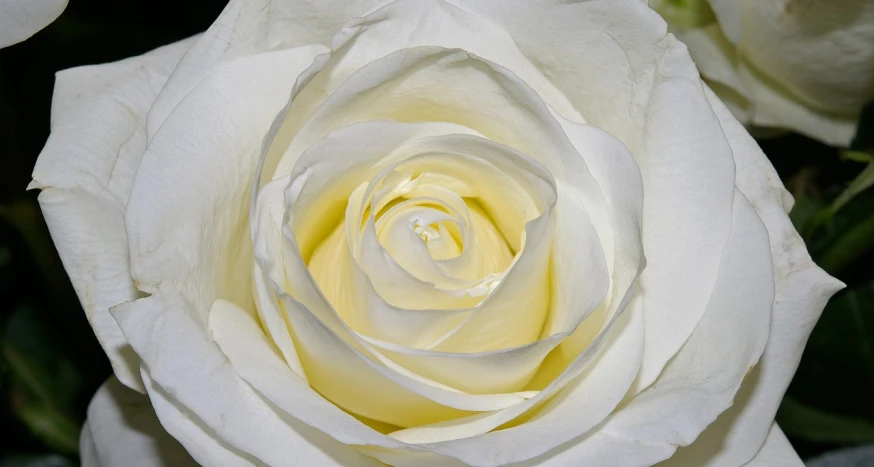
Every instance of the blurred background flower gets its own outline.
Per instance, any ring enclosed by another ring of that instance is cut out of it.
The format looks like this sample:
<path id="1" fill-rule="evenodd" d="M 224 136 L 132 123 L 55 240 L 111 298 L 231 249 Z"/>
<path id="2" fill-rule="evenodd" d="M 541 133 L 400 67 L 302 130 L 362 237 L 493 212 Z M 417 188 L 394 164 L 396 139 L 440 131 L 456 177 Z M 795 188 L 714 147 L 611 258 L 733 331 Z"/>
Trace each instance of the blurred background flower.
<path id="1" fill-rule="evenodd" d="M 1 0 L 0 5 L 0 49 L 25 40 L 55 20 L 61 13 L 67 5 L 67 0 Z"/>
<path id="2" fill-rule="evenodd" d="M 874 97 L 874 3 L 869 0 L 837 0 L 825 2 L 818 0 L 650 0 L 649 4 L 662 14 L 676 35 L 685 42 L 702 75 L 740 121 L 750 126 L 771 129 L 787 129 L 801 133 L 828 144 L 846 147 L 851 143 L 864 105 Z"/>

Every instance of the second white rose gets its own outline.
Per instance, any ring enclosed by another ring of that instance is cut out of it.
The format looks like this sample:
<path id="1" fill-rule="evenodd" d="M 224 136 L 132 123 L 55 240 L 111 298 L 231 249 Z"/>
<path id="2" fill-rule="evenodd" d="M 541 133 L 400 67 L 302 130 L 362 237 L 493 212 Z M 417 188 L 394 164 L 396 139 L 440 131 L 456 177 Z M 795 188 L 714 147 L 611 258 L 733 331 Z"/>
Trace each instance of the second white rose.
<path id="1" fill-rule="evenodd" d="M 688 47 L 702 74 L 739 120 L 753 127 L 796 131 L 831 145 L 847 147 L 852 142 L 863 107 L 874 99 L 874 2 L 867 0 L 844 0 L 832 2 L 771 0 L 650 0 L 650 5 L 662 13 Z"/>

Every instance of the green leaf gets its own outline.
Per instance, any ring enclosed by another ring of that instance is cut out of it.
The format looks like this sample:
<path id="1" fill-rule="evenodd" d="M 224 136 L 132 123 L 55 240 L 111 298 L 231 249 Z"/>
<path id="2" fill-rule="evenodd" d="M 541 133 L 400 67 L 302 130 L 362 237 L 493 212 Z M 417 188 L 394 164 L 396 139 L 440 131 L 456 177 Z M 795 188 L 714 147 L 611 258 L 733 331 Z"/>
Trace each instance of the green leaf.
<path id="1" fill-rule="evenodd" d="M 777 414 L 777 420 L 784 432 L 789 436 L 815 442 L 824 443 L 853 444 L 874 442 L 874 423 L 866 420 L 849 417 L 825 411 L 803 403 L 787 395 L 783 401 Z"/>
<path id="2" fill-rule="evenodd" d="M 14 380 L 28 392 L 29 397 L 38 399 L 42 403 L 63 411 L 70 410 L 75 399 L 80 393 L 82 385 L 81 374 L 66 355 L 60 349 L 46 326 L 53 324 L 45 320 L 39 309 L 27 305 L 23 305 L 16 308 L 6 319 L 0 349 L 0 355 L 13 376 Z"/>
<path id="3" fill-rule="evenodd" d="M 4 391 L 12 414 L 22 422 L 34 436 L 56 451 L 72 454 L 78 453 L 79 422 L 71 414 L 71 400 L 78 389 L 77 373 L 65 356 L 59 352 L 32 308 L 21 305 L 7 318 L 0 350 L 0 357 L 10 376 L 12 384 Z"/>
<path id="4" fill-rule="evenodd" d="M 863 163 L 869 163 L 874 161 L 874 156 L 860 151 L 844 151 L 842 154 L 842 158 L 848 160 Z"/>
<path id="5" fill-rule="evenodd" d="M 829 206 L 810 216 L 808 221 L 803 224 L 803 230 L 804 236 L 807 240 L 822 226 L 831 220 L 839 210 L 858 195 L 874 185 L 874 161 L 868 155 L 868 164 L 851 182 Z M 856 159 L 862 158 L 866 154 L 847 152 L 846 155 L 853 154 Z"/>
<path id="6" fill-rule="evenodd" d="M 29 428 L 33 435 L 39 438 L 52 448 L 65 453 L 78 454 L 79 431 L 79 425 L 72 422 L 69 418 L 52 408 L 41 404 L 24 402 L 13 407 L 13 412 Z"/>
<path id="7" fill-rule="evenodd" d="M 874 185 L 874 161 L 870 161 L 863 171 L 858 175 L 855 178 L 839 197 L 833 202 L 832 207 L 835 212 L 843 207 L 848 202 L 861 192 Z"/>
<path id="8" fill-rule="evenodd" d="M 2 346 L 2 356 L 13 376 L 16 380 L 30 395 L 41 403 L 51 407 L 55 401 L 52 379 L 44 370 L 21 352 L 7 342 L 4 342 Z"/>
<path id="9" fill-rule="evenodd" d="M 838 273 L 845 267 L 864 254 L 874 246 L 874 213 L 868 217 L 852 227 L 831 243 L 828 247 L 820 256 L 818 262 L 823 269 L 832 274 Z"/>

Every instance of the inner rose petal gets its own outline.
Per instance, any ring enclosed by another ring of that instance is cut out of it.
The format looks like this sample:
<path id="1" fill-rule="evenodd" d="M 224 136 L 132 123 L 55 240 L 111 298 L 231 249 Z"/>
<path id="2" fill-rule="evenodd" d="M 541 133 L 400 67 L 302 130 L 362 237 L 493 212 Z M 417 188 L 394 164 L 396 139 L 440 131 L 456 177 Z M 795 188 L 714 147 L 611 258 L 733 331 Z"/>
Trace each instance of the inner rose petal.
<path id="1" fill-rule="evenodd" d="M 541 214 L 535 204 L 522 186 L 500 172 L 499 168 L 474 156 L 460 156 L 456 154 L 423 154 L 397 163 L 384 171 L 368 184 L 359 202 L 358 190 L 351 196 L 347 211 L 346 224 L 349 243 L 359 265 L 372 276 L 377 289 L 389 302 L 401 306 L 405 305 L 392 299 L 395 284 L 391 281 L 387 285 L 379 275 L 384 267 L 379 266 L 383 259 L 395 264 L 409 274 L 457 297 L 482 297 L 495 287 L 515 257 L 505 237 L 516 239 L 513 244 L 518 244 L 523 232 L 508 229 L 524 227 L 518 221 L 502 232 L 482 206 L 492 206 L 499 212 L 507 212 L 506 204 L 520 198 L 518 212 L 510 214 L 526 222 Z M 461 253 L 450 257 L 455 261 L 440 261 L 432 256 L 431 249 L 421 237 L 427 233 L 427 242 L 438 231 L 432 228 L 433 235 L 426 227 L 444 221 L 443 227 L 462 224 Z M 367 218 L 357 230 L 359 215 Z M 423 203 L 432 207 L 413 209 Z M 406 225 L 399 224 L 397 218 L 406 219 Z M 376 253 L 384 249 L 386 255 Z"/>
<path id="2" fill-rule="evenodd" d="M 545 170 L 532 165 L 533 161 L 511 162 L 523 156 L 478 138 L 463 141 L 448 135 L 452 142 L 421 140 L 410 149 L 422 153 L 394 163 L 384 168 L 368 182 L 363 182 L 349 195 L 345 217 L 346 246 L 340 240 L 341 229 L 336 228 L 326 241 L 313 249 L 314 253 L 308 264 L 315 280 L 340 314 L 355 328 L 369 320 L 361 318 L 367 301 L 356 299 L 338 273 L 351 265 L 343 260 L 343 246 L 380 295 L 391 304 L 402 307 L 405 300 L 418 304 L 422 297 L 409 293 L 410 288 L 396 286 L 399 281 L 424 281 L 433 290 L 444 290 L 452 298 L 477 300 L 461 305 L 474 306 L 486 298 L 490 300 L 430 344 L 447 350 L 454 347 L 463 352 L 474 352 L 529 343 L 537 339 L 548 309 L 549 273 L 532 273 L 547 266 L 550 253 L 551 220 L 549 214 L 556 194 L 548 184 L 540 187 L 525 178 L 549 178 Z M 442 223 L 439 227 L 448 232 L 446 225 L 456 225 L 461 234 L 461 253 L 446 259 L 434 259 L 420 234 L 424 227 Z M 516 261 L 523 262 L 517 275 L 524 281 L 491 299 L 490 292 L 497 290 Z M 474 328 L 472 320 L 486 324 L 477 337 L 467 332 Z M 527 252 L 523 246 L 529 236 L 537 241 L 533 251 Z M 517 318 L 529 321 L 531 325 L 512 328 L 509 324 Z M 506 238 L 513 238 L 522 250 L 514 254 Z M 529 225 L 521 232 L 508 231 L 524 222 Z M 296 218 L 307 216 L 307 211 L 294 208 Z M 309 188 L 305 183 L 300 190 L 322 190 L 321 185 Z M 460 309 L 458 302 L 448 301 L 452 309 Z M 504 229 L 497 226 L 493 218 L 501 219 Z"/>

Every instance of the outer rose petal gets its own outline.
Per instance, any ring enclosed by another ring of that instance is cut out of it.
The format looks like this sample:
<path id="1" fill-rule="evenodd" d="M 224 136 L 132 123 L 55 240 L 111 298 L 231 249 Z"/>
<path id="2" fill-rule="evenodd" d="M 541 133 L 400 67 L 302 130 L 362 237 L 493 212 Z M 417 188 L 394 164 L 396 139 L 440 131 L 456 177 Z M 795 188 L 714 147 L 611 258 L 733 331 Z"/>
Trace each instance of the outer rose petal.
<path id="1" fill-rule="evenodd" d="M 178 61 L 194 39 L 187 39 L 140 56 L 109 64 L 80 67 L 59 72 L 53 98 L 51 135 L 36 164 L 31 188 L 43 188 L 39 201 L 56 247 L 97 337 L 107 354 L 119 380 L 130 387 L 143 391 L 139 375 L 139 359 L 131 350 L 108 311 L 110 307 L 137 298 L 129 272 L 128 246 L 123 217 L 134 173 L 146 146 L 145 121 L 150 105 Z"/>
<path id="2" fill-rule="evenodd" d="M 196 86 L 222 65 L 236 59 L 272 50 L 318 44 L 327 45 L 332 37 L 346 21 L 363 14 L 380 2 L 376 0 L 231 0 L 217 19 L 180 63 L 179 68 L 161 92 L 149 115 L 148 124 L 148 134 L 150 139 L 179 102 Z"/>
<path id="3" fill-rule="evenodd" d="M 209 307 L 218 296 L 246 306 L 252 303 L 252 248 L 248 236 L 248 204 L 252 178 L 256 169 L 262 141 L 272 121 L 286 100 L 297 77 L 325 47 L 306 46 L 262 53 L 234 61 L 219 68 L 184 98 L 152 138 L 137 170 L 125 216 L 125 223 L 131 255 L 130 273 L 140 290 L 153 294 L 157 289 L 181 291 L 194 302 L 204 325 Z"/>
<path id="4" fill-rule="evenodd" d="M 803 467 L 803 463 L 777 424 L 772 422 L 764 443 L 752 459 L 748 463 L 742 464 L 746 467 Z M 689 447 L 680 449 L 674 457 L 657 465 L 663 467 L 698 465 L 714 465 L 707 462 L 708 454 L 707 450 L 713 446 L 700 447 L 699 443 L 705 444 L 699 441 Z M 739 464 L 725 463 L 726 466 L 733 466 Z"/>
<path id="5" fill-rule="evenodd" d="M 210 340 L 196 319 L 190 302 L 175 294 L 159 294 L 114 308 L 113 313 L 128 338 L 148 369 L 146 385 L 161 421 L 201 464 L 227 466 L 225 459 L 236 457 L 235 465 L 247 458 L 255 463 L 276 466 L 340 466 L 344 465 L 367 466 L 374 464 L 350 447 L 333 440 L 329 436 L 279 412 L 257 392 L 238 376 L 216 344 Z"/>
<path id="6" fill-rule="evenodd" d="M 55 20 L 67 6 L 67 0 L 0 0 L 0 48 L 6 47 L 25 40 Z"/>
<path id="7" fill-rule="evenodd" d="M 768 229 L 775 271 L 775 297 L 771 328 L 766 349 L 758 366 L 746 379 L 731 408 L 725 412 L 689 447 L 680 450 L 672 460 L 679 467 L 693 459 L 697 465 L 728 466 L 741 465 L 750 460 L 765 440 L 780 402 L 798 365 L 806 341 L 829 297 L 842 288 L 843 284 L 826 274 L 812 262 L 802 241 L 792 226 L 786 213 L 791 207 L 791 198 L 780 183 L 776 173 L 753 139 L 709 90 L 708 95 L 734 151 L 737 169 L 737 186 L 748 198 Z"/>
<path id="8" fill-rule="evenodd" d="M 80 444 L 81 459 L 83 467 L 109 467 L 121 465 L 135 467 L 174 467 L 197 466 L 182 446 L 164 430 L 157 418 L 148 398 L 124 386 L 114 377 L 110 377 L 98 390 L 89 405 L 86 422 L 82 429 Z"/>

